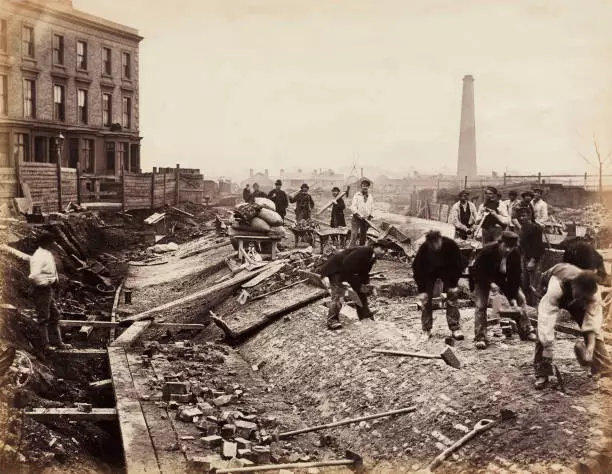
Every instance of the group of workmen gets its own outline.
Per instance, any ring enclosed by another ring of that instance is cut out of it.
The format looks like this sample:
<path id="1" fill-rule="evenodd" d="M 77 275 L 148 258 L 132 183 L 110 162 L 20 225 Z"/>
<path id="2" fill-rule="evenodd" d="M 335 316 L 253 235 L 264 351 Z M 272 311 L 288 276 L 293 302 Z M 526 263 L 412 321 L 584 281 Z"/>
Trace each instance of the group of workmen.
<path id="1" fill-rule="evenodd" d="M 578 238 L 568 242 L 561 262 L 541 274 L 541 259 L 544 252 L 542 230 L 548 218 L 547 206 L 539 189 L 523 192 L 521 200 L 517 200 L 517 193 L 510 193 L 508 201 L 502 201 L 496 188 L 487 188 L 485 201 L 477 211 L 465 190 L 451 212 L 450 220 L 456 227 L 458 239 L 467 238 L 479 227 L 483 230 L 484 245 L 466 274 L 467 261 L 456 241 L 436 231 L 428 232 L 412 263 L 413 276 L 418 289 L 418 298 L 421 306 L 422 342 L 430 339 L 433 323 L 433 297 L 437 287 L 445 301 L 447 323 L 453 340 L 463 341 L 458 305 L 459 279 L 467 276 L 475 307 L 474 344 L 477 349 L 486 349 L 489 345 L 487 310 L 492 295 L 505 301 L 503 305 L 514 318 L 520 339 L 535 343 L 534 367 L 536 376 L 535 387 L 540 389 L 546 386 L 553 371 L 553 350 L 557 318 L 562 310 L 567 311 L 580 326 L 583 338 L 575 344 L 575 356 L 581 364 L 590 367 L 592 372 L 605 376 L 612 376 L 612 360 L 606 350 L 602 334 L 603 306 L 599 285 L 607 279 L 602 257 L 589 242 Z M 344 282 L 348 283 L 360 299 L 356 312 L 360 320 L 374 319 L 368 305 L 368 295 L 371 291 L 369 275 L 374 263 L 394 244 L 382 238 L 371 245 L 346 249 L 331 256 L 320 269 L 320 274 L 332 297 L 328 312 L 327 327 L 333 330 L 343 327 L 339 318 L 345 292 Z M 533 329 L 529 316 L 537 314 L 538 330 Z M 528 306 L 526 292 L 532 297 L 532 306 Z"/>
<path id="2" fill-rule="evenodd" d="M 265 197 L 274 202 L 277 212 L 284 220 L 290 203 L 295 203 L 295 222 L 305 221 L 311 218 L 315 203 L 310 193 L 308 184 L 304 183 L 300 186 L 300 190 L 289 196 L 282 188 L 282 181 L 278 178 L 274 184 L 274 188 L 267 194 L 260 190 L 259 184 L 255 182 L 251 190 L 250 185 L 246 184 L 243 190 L 243 200 L 250 203 L 259 197 Z M 354 194 L 351 203 L 351 228 L 350 247 L 354 247 L 358 240 L 360 246 L 365 245 L 367 238 L 368 222 L 372 217 L 374 199 L 370 191 L 371 181 L 365 178 L 360 180 L 360 190 Z M 341 193 L 338 187 L 334 186 L 331 191 L 331 215 L 330 224 L 331 228 L 346 227 L 345 211 L 346 207 L 344 200 L 345 193 Z"/>
<path id="3" fill-rule="evenodd" d="M 535 388 L 544 388 L 553 372 L 553 350 L 557 318 L 562 310 L 567 311 L 580 327 L 583 338 L 575 344 L 575 356 L 581 364 L 604 376 L 612 376 L 612 360 L 606 350 L 602 333 L 603 305 L 599 284 L 609 281 L 600 254 L 586 241 L 576 238 L 566 246 L 562 261 L 534 279 L 523 277 L 539 265 L 529 245 L 538 243 L 531 237 L 539 231 L 539 244 L 542 242 L 542 227 L 547 217 L 547 209 L 539 190 L 522 193 L 522 200 L 517 202 L 514 193 L 507 202 L 501 202 L 496 189 L 487 188 L 487 198 L 477 211 L 464 191 L 449 216 L 457 231 L 457 238 L 467 238 L 477 225 L 498 237 L 489 237 L 465 275 L 467 263 L 456 240 L 442 235 L 437 231 L 428 232 L 411 265 L 421 307 L 422 341 L 430 340 L 433 320 L 433 299 L 437 288 L 445 300 L 447 324 L 454 340 L 463 341 L 458 305 L 459 279 L 468 276 L 475 308 L 474 341 L 476 349 L 485 349 L 489 344 L 487 309 L 492 295 L 503 297 L 510 312 L 516 316 L 516 327 L 522 340 L 535 342 Z M 371 292 L 370 272 L 377 259 L 395 244 L 385 239 L 374 240 L 372 245 L 365 245 L 367 228 L 373 205 L 369 180 L 362 180 L 360 191 L 354 195 L 351 207 L 353 235 L 360 234 L 360 245 L 348 248 L 332 255 L 318 271 L 331 296 L 327 321 L 328 328 L 334 330 L 342 327 L 339 317 L 345 294 L 344 282 L 348 283 L 358 297 L 357 314 L 360 320 L 373 319 L 373 314 L 368 305 L 368 296 Z M 70 347 L 63 342 L 59 324 L 60 314 L 54 295 L 58 282 L 58 275 L 53 254 L 54 236 L 45 231 L 40 237 L 38 248 L 30 259 L 30 275 L 42 343 L 46 348 L 52 342 L 62 348 Z M 297 203 L 296 213 L 310 211 L 314 206 L 306 184 L 288 199 L 279 179 L 274 189 L 267 196 L 255 185 L 249 195 L 244 196 L 247 201 L 255 197 L 267 197 L 276 203 L 278 211 L 284 218 L 289 201 Z M 526 291 L 536 298 L 538 328 L 536 333 L 529 318 L 536 310 L 527 304 Z M 337 187 L 333 192 L 335 205 L 344 212 L 344 203 Z M 332 221 L 339 225 L 344 222 L 344 215 L 332 216 Z"/>

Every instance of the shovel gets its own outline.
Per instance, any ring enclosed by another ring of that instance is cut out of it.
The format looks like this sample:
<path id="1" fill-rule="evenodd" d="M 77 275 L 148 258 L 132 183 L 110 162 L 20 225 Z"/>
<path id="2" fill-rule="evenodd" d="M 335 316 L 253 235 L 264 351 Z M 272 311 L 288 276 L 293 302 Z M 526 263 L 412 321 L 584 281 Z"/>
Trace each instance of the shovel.
<path id="1" fill-rule="evenodd" d="M 451 347 L 447 346 L 445 350 L 439 355 L 430 354 L 414 352 L 405 352 L 399 351 L 378 349 L 374 349 L 373 352 L 383 354 L 401 356 L 421 358 L 432 359 L 441 359 L 448 365 L 456 369 L 461 369 L 461 363 L 455 354 Z"/>

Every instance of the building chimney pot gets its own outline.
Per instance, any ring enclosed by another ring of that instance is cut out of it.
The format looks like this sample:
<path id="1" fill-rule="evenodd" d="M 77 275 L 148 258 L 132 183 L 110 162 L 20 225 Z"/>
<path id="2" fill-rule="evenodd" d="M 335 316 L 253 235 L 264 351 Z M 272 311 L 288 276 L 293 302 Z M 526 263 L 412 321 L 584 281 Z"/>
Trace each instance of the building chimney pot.
<path id="1" fill-rule="evenodd" d="M 251 167 L 251 169 L 249 169 L 249 177 L 253 177 L 254 175 L 254 171 Z"/>

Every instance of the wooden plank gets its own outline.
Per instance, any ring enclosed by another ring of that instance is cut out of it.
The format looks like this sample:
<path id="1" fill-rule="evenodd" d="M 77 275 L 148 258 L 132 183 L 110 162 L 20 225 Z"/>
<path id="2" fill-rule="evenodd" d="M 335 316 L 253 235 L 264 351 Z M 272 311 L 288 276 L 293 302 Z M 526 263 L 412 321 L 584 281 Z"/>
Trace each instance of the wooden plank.
<path id="1" fill-rule="evenodd" d="M 134 323 L 129 327 L 116 339 L 111 343 L 111 346 L 116 347 L 118 346 L 123 347 L 128 347 L 132 345 L 152 323 L 152 320 L 145 320 L 141 321 L 138 321 Z"/>
<path id="2" fill-rule="evenodd" d="M 151 327 L 186 329 L 195 329 L 197 330 L 206 328 L 206 324 L 190 323 L 160 323 L 152 322 Z M 119 327 L 121 323 L 117 321 L 89 321 L 87 326 L 91 325 L 94 328 L 115 328 Z M 75 327 L 83 325 L 83 321 L 77 320 L 59 320 L 58 324 L 63 327 Z"/>
<path id="3" fill-rule="evenodd" d="M 281 317 L 287 314 L 325 297 L 330 293 L 325 289 L 318 289 L 311 292 L 302 298 L 288 305 L 281 308 L 272 310 L 265 313 L 255 322 L 247 326 L 237 330 L 232 329 L 229 325 L 219 318 L 213 315 L 212 319 L 232 342 L 238 342 L 246 338 L 267 326 Z"/>
<path id="4" fill-rule="evenodd" d="M 239 274 L 228 280 L 219 283 L 207 288 L 170 302 L 153 308 L 133 316 L 124 319 L 124 321 L 139 321 L 151 317 L 153 314 L 173 308 L 180 305 L 204 298 L 222 290 L 227 289 L 247 281 L 259 274 L 270 266 L 266 265 L 250 272 L 243 274 Z"/>
<path id="5" fill-rule="evenodd" d="M 34 408 L 24 411 L 25 415 L 42 422 L 50 422 L 64 419 L 68 419 L 76 421 L 114 421 L 117 417 L 117 410 L 114 408 L 92 408 L 91 412 L 86 412 L 80 411 L 76 408 Z"/>
<path id="6" fill-rule="evenodd" d="M 54 355 L 68 356 L 83 357 L 90 357 L 107 356 L 107 350 L 105 349 L 51 349 L 49 352 Z"/>
<path id="7" fill-rule="evenodd" d="M 255 286 L 272 276 L 278 272 L 283 268 L 284 264 L 285 263 L 281 263 L 281 264 L 274 266 L 269 267 L 268 269 L 249 281 L 243 284 L 241 288 L 250 288 Z"/>
<path id="8" fill-rule="evenodd" d="M 560 324 L 556 324 L 555 326 L 555 330 L 561 333 L 579 337 L 583 335 L 579 328 L 573 327 L 568 326 Z M 536 318 L 529 318 L 531 322 L 534 327 L 537 327 L 538 321 Z"/>
<path id="9" fill-rule="evenodd" d="M 161 474 L 155 451 L 133 381 L 125 351 L 122 347 L 109 347 L 108 353 L 111 372 L 115 392 L 116 408 L 119 420 L 127 474 L 156 473 Z"/>

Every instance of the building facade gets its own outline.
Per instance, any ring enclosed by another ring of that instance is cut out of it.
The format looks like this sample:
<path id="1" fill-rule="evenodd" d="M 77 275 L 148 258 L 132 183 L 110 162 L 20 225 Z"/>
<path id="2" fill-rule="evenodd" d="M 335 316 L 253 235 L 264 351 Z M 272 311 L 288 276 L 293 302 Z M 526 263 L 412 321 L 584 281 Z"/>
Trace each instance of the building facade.
<path id="1" fill-rule="evenodd" d="M 133 172 L 140 171 L 139 98 L 139 44 L 142 39 L 137 30 L 73 9 L 71 0 L 1 0 L 0 5 L 0 168 L 14 167 L 17 159 L 23 162 L 57 163 L 57 138 L 60 133 L 65 137 L 61 151 L 62 167 L 79 168 L 83 176 L 96 175 L 119 176 L 122 169 Z"/>

